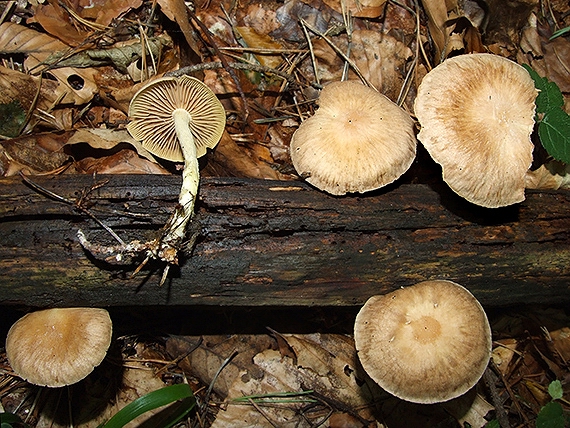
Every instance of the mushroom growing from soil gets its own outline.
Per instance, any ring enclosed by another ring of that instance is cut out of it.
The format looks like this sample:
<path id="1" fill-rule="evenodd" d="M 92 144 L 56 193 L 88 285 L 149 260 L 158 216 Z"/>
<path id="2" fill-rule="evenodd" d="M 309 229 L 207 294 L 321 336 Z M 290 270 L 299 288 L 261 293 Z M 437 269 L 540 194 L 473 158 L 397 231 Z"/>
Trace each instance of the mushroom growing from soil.
<path id="1" fill-rule="evenodd" d="M 371 297 L 360 310 L 356 318 L 354 330 L 355 343 L 362 366 L 369 376 L 387 392 L 404 400 L 417 403 L 434 403 L 447 401 L 464 394 L 476 384 L 483 374 L 488 364 L 492 349 L 491 330 L 485 313 L 481 305 L 467 289 L 451 281 L 436 280 L 421 282 L 413 286 L 400 289 L 388 294 Z"/>
<path id="2" fill-rule="evenodd" d="M 484 207 L 495 208 L 518 203 L 525 199 L 525 176 L 532 163 L 534 146 L 530 139 L 534 124 L 536 90 L 533 80 L 523 67 L 505 58 L 491 54 L 465 54 L 447 59 L 428 73 L 423 79 L 418 89 L 414 107 L 421 128 L 418 138 L 435 161 L 442 166 L 444 180 L 452 190 L 470 202 Z"/>
<path id="3" fill-rule="evenodd" d="M 32 384 L 51 387 L 61 387 L 79 382 L 92 372 L 103 360 L 111 343 L 112 333 L 112 323 L 107 310 L 96 308 L 55 308 L 29 313 L 14 323 L 8 333 L 5 347 L 8 360 L 15 374 Z"/>
<path id="4" fill-rule="evenodd" d="M 386 97 L 375 90 L 355 81 L 332 82 L 324 87 L 318 101 L 319 107 L 314 115 L 302 123 L 293 135 L 290 146 L 290 153 L 293 165 L 300 176 L 319 189 L 334 195 L 342 195 L 352 192 L 362 193 L 383 187 L 399 178 L 411 165 L 415 157 L 417 142 L 414 133 L 414 123 L 407 113 Z"/>
<path id="5" fill-rule="evenodd" d="M 199 187 L 199 169 L 198 158 L 204 155 L 208 148 L 216 147 L 226 126 L 225 111 L 221 103 L 207 85 L 195 78 L 187 76 L 179 77 L 163 77 L 152 81 L 139 90 L 132 99 L 129 108 L 129 123 L 126 129 L 151 153 L 164 159 L 176 162 L 184 161 L 183 179 L 178 206 L 166 226 L 164 235 L 153 252 L 153 256 L 171 264 L 176 264 L 178 251 L 184 238 L 187 225 L 194 213 L 194 207 Z"/>

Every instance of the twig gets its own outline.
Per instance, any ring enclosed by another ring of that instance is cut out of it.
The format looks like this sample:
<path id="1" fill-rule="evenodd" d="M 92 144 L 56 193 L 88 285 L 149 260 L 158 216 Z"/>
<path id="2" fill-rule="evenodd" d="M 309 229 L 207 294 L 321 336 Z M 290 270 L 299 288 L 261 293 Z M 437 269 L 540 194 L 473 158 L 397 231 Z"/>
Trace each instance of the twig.
<path id="1" fill-rule="evenodd" d="M 368 86 L 372 88 L 377 90 L 373 84 L 363 75 L 356 63 L 352 60 L 339 48 L 324 34 L 317 29 L 308 24 L 305 20 L 301 19 L 301 22 L 311 31 L 316 34 L 328 43 L 333 49 L 339 55 L 343 58 L 343 60 L 349 64 L 360 79 Z"/>
<path id="2" fill-rule="evenodd" d="M 301 19 L 300 21 L 303 32 L 307 41 L 308 46 L 313 67 L 315 79 L 316 84 L 320 84 L 320 80 L 318 70 L 318 66 L 316 57 L 314 53 L 312 42 L 306 26 L 305 21 Z"/>
<path id="3" fill-rule="evenodd" d="M 126 245 L 122 239 L 107 225 L 101 221 L 88 210 L 80 205 L 84 198 L 82 197 L 77 203 L 70 200 L 54 193 L 47 189 L 33 182 L 20 171 L 19 173 L 23 180 L 35 190 L 56 200 L 65 203 L 74 207 L 94 220 L 110 234 L 120 245 L 124 246 Z"/>
<path id="4" fill-rule="evenodd" d="M 507 413 L 499 396 L 496 385 L 495 385 L 498 378 L 494 372 L 488 367 L 484 373 L 483 378 L 486 385 L 489 391 L 493 404 L 495 408 L 497 419 L 501 428 L 510 428 L 510 424 Z"/>
<path id="5" fill-rule="evenodd" d="M 223 67 L 230 75 L 235 84 L 244 105 L 244 120 L 249 116 L 249 109 L 246 97 L 238 77 L 230 66 L 222 53 L 217 46 L 209 30 L 203 22 L 198 19 L 194 12 L 191 8 L 187 8 L 188 13 L 190 20 L 195 22 L 198 26 L 204 33 L 214 51 L 219 58 Z"/>
<path id="6" fill-rule="evenodd" d="M 275 75 L 285 80 L 290 84 L 295 84 L 296 80 L 291 76 L 279 70 L 269 67 L 256 64 L 235 62 L 233 63 L 228 63 L 227 66 L 234 69 L 243 70 Z M 195 73 L 199 71 L 225 68 L 221 62 L 215 62 L 209 62 L 180 68 L 180 69 L 165 73 L 166 76 L 178 76 Z"/>
<path id="7" fill-rule="evenodd" d="M 248 401 L 273 427 L 277 428 L 278 426 L 261 407 L 250 398 Z"/>
<path id="8" fill-rule="evenodd" d="M 210 399 L 211 394 L 213 390 L 214 385 L 222 371 L 231 361 L 239 352 L 235 349 L 222 363 L 214 375 L 212 380 L 209 385 L 207 390 L 204 396 L 202 409 L 200 413 L 204 413 L 207 405 Z"/>

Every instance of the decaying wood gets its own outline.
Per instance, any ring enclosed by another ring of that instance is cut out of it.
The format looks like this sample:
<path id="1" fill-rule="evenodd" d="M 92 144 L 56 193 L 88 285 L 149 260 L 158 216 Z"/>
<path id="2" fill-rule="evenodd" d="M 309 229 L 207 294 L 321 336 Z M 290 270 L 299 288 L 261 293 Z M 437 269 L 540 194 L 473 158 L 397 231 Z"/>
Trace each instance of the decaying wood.
<path id="1" fill-rule="evenodd" d="M 166 285 L 158 287 L 162 265 L 147 266 L 134 278 L 130 277 L 138 262 L 126 266 L 106 263 L 83 249 L 76 236 L 80 229 L 91 243 L 102 246 L 116 243 L 109 233 L 75 206 L 52 199 L 29 187 L 20 177 L 0 180 L 0 252 L 0 305 L 62 306 L 83 305 L 106 306 L 132 305 L 345 306 L 362 304 L 369 296 L 432 278 L 455 280 L 470 289 L 485 306 L 501 306 L 522 303 L 561 303 L 570 301 L 570 192 L 528 192 L 526 201 L 516 206 L 492 210 L 475 207 L 456 196 L 444 187 L 402 184 L 366 196 L 330 197 L 303 183 L 233 179 L 203 179 L 198 207 L 201 233 L 192 255 L 183 260 L 179 269 L 172 269 Z M 96 176 L 31 177 L 32 181 L 67 200 L 78 203 L 116 232 L 125 241 L 150 239 L 166 221 L 177 200 L 181 178 L 177 176 Z"/>

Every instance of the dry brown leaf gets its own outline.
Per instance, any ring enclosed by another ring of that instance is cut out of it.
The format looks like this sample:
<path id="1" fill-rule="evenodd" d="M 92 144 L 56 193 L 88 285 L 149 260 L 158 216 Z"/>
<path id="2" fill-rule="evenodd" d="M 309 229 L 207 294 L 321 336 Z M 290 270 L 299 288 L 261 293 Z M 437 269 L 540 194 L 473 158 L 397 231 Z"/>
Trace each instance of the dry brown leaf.
<path id="1" fill-rule="evenodd" d="M 266 7 L 265 3 L 253 2 L 239 8 L 236 11 L 238 22 L 243 21 L 243 24 L 253 29 L 260 34 L 266 34 L 268 35 L 279 27 L 279 23 L 277 20 L 277 14 L 275 9 Z"/>
<path id="2" fill-rule="evenodd" d="M 343 12 L 343 8 L 351 13 L 351 16 L 363 18 L 377 18 L 381 16 L 384 10 L 384 6 L 387 0 L 325 0 L 324 2 L 332 8 L 341 13 Z"/>
<path id="3" fill-rule="evenodd" d="M 95 174 L 171 174 L 159 165 L 137 155 L 133 150 L 123 149 L 116 153 L 99 158 L 87 157 L 75 163 L 75 169 L 83 173 Z"/>
<path id="4" fill-rule="evenodd" d="M 28 174 L 46 174 L 57 170 L 65 164 L 69 159 L 69 155 L 63 152 L 62 148 L 63 146 L 62 142 L 68 138 L 68 134 L 58 135 L 60 134 L 35 134 L 31 136 L 26 136 L 0 142 L 0 146 L 5 153 L 5 155 L 13 164 L 4 166 L 6 176 L 17 174 L 20 170 Z"/>
<path id="5" fill-rule="evenodd" d="M 87 0 L 83 1 L 80 1 L 81 15 L 84 18 L 93 20 L 98 24 L 105 26 L 107 26 L 111 24 L 113 20 L 118 18 L 125 13 L 133 9 L 139 8 L 142 4 L 142 0 Z"/>
<path id="6" fill-rule="evenodd" d="M 391 36 L 370 30 L 354 30 L 352 37 L 351 57 L 364 77 L 382 93 L 392 100 L 396 100 L 404 80 L 406 63 L 412 56 L 412 51 L 404 44 Z M 344 60 L 324 41 L 319 39 L 314 41 L 314 51 L 319 65 L 318 72 L 322 83 L 341 80 Z M 335 45 L 343 51 L 347 51 L 347 39 L 344 35 L 333 38 Z M 358 79 L 354 71 L 349 70 L 349 79 Z"/>
<path id="7" fill-rule="evenodd" d="M 49 0 L 42 4 L 38 4 L 34 9 L 34 13 L 31 18 L 26 22 L 31 23 L 37 23 L 48 33 L 70 46 L 78 46 L 85 42 L 89 37 L 92 31 L 86 30 L 84 26 L 80 25 L 57 1 Z M 70 1 L 67 4 L 70 9 L 74 9 Z"/>
<path id="8" fill-rule="evenodd" d="M 129 368 L 124 368 L 122 376 L 117 380 L 121 383 L 114 397 L 108 397 L 105 393 L 98 397 L 94 395 L 84 397 L 72 396 L 72 403 L 77 403 L 74 410 L 79 412 L 73 418 L 73 426 L 79 428 L 97 428 L 107 421 L 122 408 L 138 398 L 150 392 L 155 391 L 167 385 L 142 363 L 129 362 Z M 55 418 L 48 412 L 43 411 L 35 428 L 65 428 L 70 425 L 64 418 Z M 159 408 L 145 413 L 126 425 L 125 428 L 135 428 L 140 427 L 142 423 L 150 418 L 163 408 Z M 115 377 L 122 375 L 114 372 Z M 83 398 L 82 403 L 77 402 Z M 58 406 L 55 401 L 53 405 Z"/>
<path id="9" fill-rule="evenodd" d="M 259 33 L 251 27 L 241 27 L 233 27 L 242 39 L 247 47 L 261 49 L 272 50 L 281 49 L 284 47 L 279 43 L 277 42 L 268 35 Z M 254 56 L 261 65 L 273 68 L 278 68 L 282 61 L 280 54 L 255 54 Z"/>
<path id="10" fill-rule="evenodd" d="M 523 28 L 521 33 L 520 48 L 523 52 L 531 54 L 533 58 L 543 57 L 542 43 L 541 45 L 541 38 L 538 31 L 537 22 L 537 17 L 534 13 L 529 16 L 528 24 Z"/>
<path id="11" fill-rule="evenodd" d="M 38 79 L 24 73 L 1 66 L 0 67 L 0 104 L 7 104 L 17 100 L 25 110 L 29 110 L 32 106 L 38 90 Z"/>
<path id="12" fill-rule="evenodd" d="M 291 335 L 281 335 L 295 353 L 295 359 L 282 355 L 279 351 L 270 349 L 259 353 L 253 358 L 254 364 L 264 375 L 253 378 L 244 376 L 248 372 L 241 372 L 229 389 L 229 399 L 245 396 L 311 390 L 326 398 L 329 402 L 350 410 L 362 420 L 373 420 L 373 402 L 385 394 L 361 372 L 358 364 L 353 341 L 349 336 L 327 334 Z M 286 403 L 280 406 L 262 407 L 265 417 L 253 406 L 230 402 L 226 410 L 219 412 L 212 427 L 247 426 L 272 426 L 266 419 L 270 419 L 279 426 L 311 426 L 309 421 L 299 415 L 299 409 L 308 403 L 301 402 L 296 404 Z"/>
<path id="13" fill-rule="evenodd" d="M 184 0 L 157 0 L 157 2 L 160 6 L 162 11 L 168 19 L 178 24 L 193 54 L 194 58 L 193 58 L 196 62 L 201 59 L 200 50 L 194 35 L 194 31 L 189 19 L 187 8 Z"/>
<path id="14" fill-rule="evenodd" d="M 553 190 L 570 188 L 570 166 L 556 161 L 553 161 L 541 166 L 535 170 L 527 171 L 525 178 L 525 185 L 527 189 L 548 190 Z"/>
<path id="15" fill-rule="evenodd" d="M 248 178 L 271 179 L 286 179 L 286 177 L 271 166 L 273 162 L 263 160 L 271 157 L 267 148 L 258 145 L 256 149 L 263 153 L 252 152 L 239 147 L 227 132 L 224 132 L 221 139 L 216 148 L 209 156 L 208 163 L 203 172 L 204 176 L 210 175 L 221 176 L 230 176 Z"/>
<path id="16" fill-rule="evenodd" d="M 514 358 L 516 354 L 517 349 L 519 342 L 514 338 L 507 338 L 494 341 L 496 345 L 492 352 L 492 360 L 496 368 L 498 368 L 502 375 L 506 375 L 510 369 L 510 365 Z"/>
<path id="17" fill-rule="evenodd" d="M 448 6 L 444 0 L 422 0 L 422 4 L 428 17 L 428 26 L 430 34 L 434 43 L 436 52 L 435 53 L 436 64 L 443 60 L 448 40 L 451 30 L 446 24 L 448 20 L 448 11 L 454 8 Z"/>
<path id="18" fill-rule="evenodd" d="M 42 64 L 50 55 L 57 51 L 64 51 L 69 48 L 60 41 L 50 36 L 20 25 L 7 22 L 0 25 L 0 53 L 12 54 L 19 53 L 27 55 L 25 62 L 25 67 L 33 75 L 37 75 L 46 70 L 46 66 Z M 81 69 L 69 67 L 47 70 L 47 74 L 52 76 L 59 84 L 52 95 L 53 99 L 63 103 L 83 104 L 90 101 L 99 90 L 95 82 L 96 69 Z"/>
<path id="19" fill-rule="evenodd" d="M 71 137 L 67 140 L 66 144 L 70 145 L 74 144 L 83 143 L 89 144 L 92 148 L 108 150 L 115 148 L 119 143 L 128 143 L 135 149 L 138 154 L 156 164 L 158 163 L 152 154 L 143 147 L 140 142 L 136 140 L 124 129 L 120 130 L 97 128 L 89 129 L 83 128 L 75 131 Z"/>
<path id="20" fill-rule="evenodd" d="M 570 327 L 564 327 L 551 332 L 550 334 L 551 341 L 546 343 L 551 347 L 551 351 L 555 354 L 566 364 L 570 363 Z"/>
<path id="21" fill-rule="evenodd" d="M 570 40 L 564 37 L 560 37 L 543 44 L 544 58 L 548 79 L 556 83 L 562 92 L 566 93 L 570 92 Z"/>
<path id="22" fill-rule="evenodd" d="M 6 22 L 0 25 L 0 53 L 7 54 L 22 53 L 35 58 L 40 62 L 47 58 L 53 52 L 65 50 L 69 47 L 59 40 L 48 35 L 37 31 L 25 26 L 8 22 Z"/>
<path id="23" fill-rule="evenodd" d="M 235 357 L 224 367 L 213 386 L 214 391 L 223 398 L 227 397 L 230 387 L 234 381 L 242 372 L 246 373 L 244 379 L 255 379 L 263 376 L 263 372 L 252 363 L 253 356 L 262 351 L 273 347 L 275 342 L 269 335 L 232 335 L 230 336 L 203 336 L 203 338 L 182 336 L 172 336 L 167 339 L 166 348 L 168 354 L 175 358 L 193 350 L 189 355 L 180 362 L 181 368 L 190 372 L 201 380 L 204 384 L 209 385 L 213 381 L 217 371 L 223 366 L 224 361 L 235 353 Z"/>

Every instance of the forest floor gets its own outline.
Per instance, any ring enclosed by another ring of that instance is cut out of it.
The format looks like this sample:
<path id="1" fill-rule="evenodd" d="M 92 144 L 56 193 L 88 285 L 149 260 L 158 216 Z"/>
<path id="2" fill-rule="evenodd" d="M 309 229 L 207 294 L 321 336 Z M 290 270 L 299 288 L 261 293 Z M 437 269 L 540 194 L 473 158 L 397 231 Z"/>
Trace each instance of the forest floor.
<path id="1" fill-rule="evenodd" d="M 180 174 L 177 163 L 158 160 L 127 133 L 129 101 L 148 79 L 182 69 L 204 81 L 216 94 L 227 111 L 227 125 L 219 145 L 201 161 L 201 176 L 299 180 L 289 158 L 289 141 L 301 122 L 314 113 L 320 88 L 330 82 L 345 79 L 362 79 L 411 114 L 419 83 L 426 74 L 447 57 L 477 52 L 490 52 L 529 66 L 558 85 L 570 111 L 570 42 L 567 35 L 550 39 L 553 33 L 570 25 L 570 4 L 561 0 L 469 1 L 410 0 L 373 2 L 344 0 L 231 1 L 134 0 L 4 1 L 0 1 L 0 172 L 1 176 L 64 174 Z M 16 414 L 25 422 L 14 426 L 49 427 L 97 427 L 134 399 L 173 383 L 189 383 L 198 405 L 179 426 L 380 427 L 563 427 L 558 411 L 570 412 L 570 313 L 567 308 L 534 306 L 521 308 L 488 308 L 494 341 L 491 364 L 477 387 L 463 397 L 441 404 L 423 405 L 404 402 L 374 387 L 359 366 L 352 335 L 356 308 L 109 308 L 114 324 L 114 341 L 105 362 L 89 377 L 75 386 L 55 389 L 37 387 L 20 380 L 11 370 L 3 352 L 0 356 L 0 410 Z M 438 179 L 441 172 L 432 163 L 405 177 L 410 183 Z M 22 312 L 20 308 L 3 308 L 0 316 L 2 337 Z M 553 415 L 541 410 L 553 400 L 548 388 L 558 379 L 564 390 Z M 129 426 L 161 426 L 152 411 Z"/>

